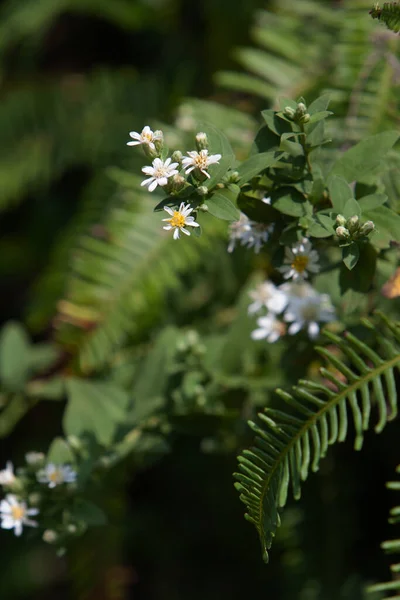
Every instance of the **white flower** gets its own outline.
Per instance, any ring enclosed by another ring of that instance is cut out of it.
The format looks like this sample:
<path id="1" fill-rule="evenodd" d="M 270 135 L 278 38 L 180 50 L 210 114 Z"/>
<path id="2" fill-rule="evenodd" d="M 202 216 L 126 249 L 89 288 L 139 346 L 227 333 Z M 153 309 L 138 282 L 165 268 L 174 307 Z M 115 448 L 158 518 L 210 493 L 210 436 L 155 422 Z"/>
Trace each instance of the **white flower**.
<path id="1" fill-rule="evenodd" d="M 318 253 L 314 250 L 313 250 L 310 242 L 307 238 L 303 238 L 301 242 L 298 242 L 290 248 L 285 248 L 285 254 L 284 265 L 277 270 L 284 274 L 285 279 L 293 278 L 293 281 L 306 278 L 308 277 L 308 272 L 315 273 L 319 272 L 318 257 Z"/>
<path id="2" fill-rule="evenodd" d="M 52 463 L 48 463 L 45 468 L 38 472 L 37 476 L 37 480 L 41 483 L 47 484 L 49 488 L 53 488 L 60 484 L 67 483 L 74 483 L 76 480 L 76 473 L 71 466 L 67 465 L 56 465 Z"/>
<path id="3" fill-rule="evenodd" d="M 182 164 L 186 174 L 188 174 L 196 168 L 198 168 L 207 178 L 211 178 L 207 170 L 210 165 L 218 163 L 221 158 L 221 154 L 208 155 L 208 149 L 203 149 L 199 152 L 195 151 L 191 151 L 187 152 L 188 156 L 182 159 Z"/>
<path id="4" fill-rule="evenodd" d="M 12 484 L 15 480 L 16 478 L 14 474 L 14 469 L 13 465 L 11 461 L 6 462 L 6 467 L 5 469 L 0 471 L 0 485 L 6 486 Z"/>
<path id="5" fill-rule="evenodd" d="M 310 338 L 313 339 L 317 337 L 320 331 L 319 322 L 329 322 L 335 319 L 335 311 L 327 294 L 317 294 L 314 296 L 292 298 L 286 311 L 284 317 L 285 321 L 291 323 L 288 329 L 288 333 L 292 335 L 296 334 L 302 329 L 306 329 Z"/>
<path id="6" fill-rule="evenodd" d="M 271 197 L 263 197 L 261 200 L 264 204 L 271 205 Z"/>
<path id="7" fill-rule="evenodd" d="M 242 212 L 239 220 L 230 224 L 229 231 L 230 241 L 228 247 L 228 252 L 232 252 L 235 248 L 237 242 L 248 248 L 254 247 L 255 253 L 259 252 L 263 244 L 267 241 L 272 230 L 272 226 L 259 223 L 249 220 L 247 216 Z"/>
<path id="8" fill-rule="evenodd" d="M 154 191 L 158 185 L 163 186 L 167 185 L 169 177 L 176 175 L 179 171 L 175 168 L 178 166 L 178 162 L 171 163 L 171 158 L 167 158 L 164 163 L 160 158 L 155 158 L 151 166 L 143 167 L 142 172 L 151 177 L 145 180 L 140 184 L 143 186 L 147 186 L 150 192 Z"/>
<path id="9" fill-rule="evenodd" d="M 167 218 L 162 220 L 170 223 L 162 228 L 165 230 L 169 230 L 174 229 L 173 238 L 177 240 L 180 236 L 180 231 L 181 231 L 190 237 L 190 232 L 184 226 L 199 227 L 199 224 L 195 221 L 193 216 L 189 216 L 193 209 L 194 208 L 190 208 L 190 204 L 185 205 L 183 201 L 180 206 L 178 211 L 174 210 L 169 207 L 165 206 L 164 209 L 172 218 Z"/>
<path id="10" fill-rule="evenodd" d="M 130 137 L 136 141 L 131 141 L 127 142 L 127 145 L 134 146 L 143 144 L 148 145 L 150 149 L 155 150 L 155 146 L 154 141 L 162 139 L 162 133 L 158 132 L 154 133 L 149 126 L 145 126 L 141 133 L 135 132 L 133 131 L 129 133 Z"/>
<path id="11" fill-rule="evenodd" d="M 277 341 L 285 332 L 285 328 L 284 324 L 280 321 L 273 314 L 269 314 L 265 317 L 261 317 L 256 321 L 259 328 L 254 330 L 251 334 L 252 339 L 255 340 L 267 339 L 268 342 L 273 343 Z"/>
<path id="12" fill-rule="evenodd" d="M 274 284 L 266 280 L 265 282 L 261 283 L 253 290 L 249 292 L 249 294 L 253 301 L 248 308 L 248 313 L 251 314 L 257 313 L 261 308 L 265 307 L 270 311 L 276 314 L 282 313 L 287 304 L 288 300 L 286 293 L 277 288 Z"/>
<path id="13" fill-rule="evenodd" d="M 288 304 L 289 309 L 291 304 L 296 302 L 296 301 L 319 296 L 318 292 L 307 282 L 301 279 L 295 281 L 287 282 L 282 284 L 277 288 L 281 291 L 286 294 Z"/>
<path id="14" fill-rule="evenodd" d="M 0 508 L 1 528 L 6 529 L 14 529 L 15 535 L 20 536 L 23 529 L 23 525 L 26 525 L 36 527 L 37 523 L 29 519 L 30 516 L 34 516 L 38 514 L 40 510 L 33 508 L 28 508 L 25 502 L 18 500 L 17 496 L 9 493 L 0 503 Z"/>

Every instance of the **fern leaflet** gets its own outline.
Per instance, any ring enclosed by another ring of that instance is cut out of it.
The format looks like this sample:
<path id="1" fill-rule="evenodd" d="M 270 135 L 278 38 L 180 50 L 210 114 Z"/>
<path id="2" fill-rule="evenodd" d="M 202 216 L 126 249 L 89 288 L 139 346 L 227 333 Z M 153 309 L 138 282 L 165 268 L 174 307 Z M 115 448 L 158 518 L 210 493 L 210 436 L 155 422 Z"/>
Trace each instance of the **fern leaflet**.
<path id="1" fill-rule="evenodd" d="M 280 521 L 279 510 L 285 506 L 290 482 L 295 500 L 301 497 L 301 482 L 306 480 L 310 470 L 318 471 L 320 460 L 326 455 L 329 445 L 346 440 L 348 433 L 348 411 L 353 415 L 355 434 L 355 449 L 361 449 L 364 431 L 370 428 L 370 418 L 373 398 L 380 416 L 374 430 L 380 433 L 388 422 L 397 416 L 397 396 L 394 372 L 400 368 L 400 328 L 381 315 L 376 327 L 369 322 L 364 322 L 375 335 L 380 349 L 379 353 L 358 338 L 348 332 L 343 338 L 329 332 L 324 333 L 336 347 L 334 351 L 318 346 L 317 351 L 327 360 L 329 368 L 321 368 L 322 382 L 300 380 L 291 393 L 278 389 L 277 393 L 288 406 L 287 410 L 267 408 L 259 416 L 260 424 L 249 423 L 256 435 L 254 446 L 244 450 L 238 458 L 239 468 L 234 475 L 241 500 L 247 507 L 245 518 L 255 526 L 259 534 L 264 560 L 268 561 L 268 552 Z"/>
<path id="2" fill-rule="evenodd" d="M 378 4 L 369 12 L 373 19 L 378 19 L 386 24 L 387 28 L 396 33 L 400 32 L 400 4 L 397 2 L 386 2 L 381 9 Z"/>

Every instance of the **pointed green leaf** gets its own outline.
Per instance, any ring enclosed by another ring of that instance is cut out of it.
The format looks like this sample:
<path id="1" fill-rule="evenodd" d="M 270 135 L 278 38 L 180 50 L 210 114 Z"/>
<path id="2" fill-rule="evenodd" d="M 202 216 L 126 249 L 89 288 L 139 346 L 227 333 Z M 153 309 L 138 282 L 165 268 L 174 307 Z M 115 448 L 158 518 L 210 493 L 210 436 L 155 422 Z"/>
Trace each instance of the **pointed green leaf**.
<path id="1" fill-rule="evenodd" d="M 354 242 L 343 248 L 343 261 L 347 268 L 351 270 L 355 267 L 359 259 L 360 252 L 359 251 L 359 245 Z"/>
<path id="2" fill-rule="evenodd" d="M 345 218 L 348 219 L 355 215 L 359 217 L 361 216 L 361 208 L 359 203 L 354 198 L 350 198 L 346 203 L 344 207 L 343 208 L 343 213 L 342 213 Z"/>
<path id="3" fill-rule="evenodd" d="M 312 205 L 298 190 L 293 187 L 287 187 L 283 187 L 271 194 L 271 204 L 273 208 L 284 214 L 297 217 L 305 216 L 311 214 L 312 214 Z"/>
<path id="4" fill-rule="evenodd" d="M 346 203 L 349 199 L 354 197 L 353 191 L 345 180 L 341 177 L 335 175 L 330 178 L 328 187 L 329 191 L 329 194 L 334 210 L 339 213 L 343 213 L 344 207 Z"/>
<path id="5" fill-rule="evenodd" d="M 229 192 L 229 190 L 225 190 L 223 191 L 219 191 L 213 194 L 211 198 L 207 200 L 206 204 L 208 208 L 208 212 L 215 217 L 224 220 L 232 221 L 239 220 L 240 216 L 240 212 L 237 208 L 229 198 L 229 196 L 233 196 Z"/>
<path id="6" fill-rule="evenodd" d="M 1 331 L 0 336 L 0 378 L 1 382 L 6 389 L 12 391 L 17 391 L 23 389 L 29 374 L 30 366 L 30 341 L 24 329 L 19 323 L 10 321 L 6 324 Z"/>
<path id="7" fill-rule="evenodd" d="M 236 169 L 239 174 L 240 180 L 240 184 L 243 184 L 259 174 L 266 169 L 276 164 L 282 156 L 275 152 L 263 152 L 265 153 L 255 154 L 245 161 Z"/>
<path id="8" fill-rule="evenodd" d="M 387 202 L 388 198 L 385 194 L 371 194 L 358 199 L 359 204 L 361 207 L 363 213 L 381 206 Z"/>

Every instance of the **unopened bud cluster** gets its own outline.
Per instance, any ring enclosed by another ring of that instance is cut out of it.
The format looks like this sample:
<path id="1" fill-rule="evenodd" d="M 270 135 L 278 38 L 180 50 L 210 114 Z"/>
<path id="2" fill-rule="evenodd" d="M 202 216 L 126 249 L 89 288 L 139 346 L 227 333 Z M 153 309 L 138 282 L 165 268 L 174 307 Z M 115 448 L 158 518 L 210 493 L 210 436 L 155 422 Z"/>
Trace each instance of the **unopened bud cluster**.
<path id="1" fill-rule="evenodd" d="M 307 108 L 304 102 L 299 102 L 296 109 L 289 106 L 285 107 L 283 112 L 285 116 L 291 120 L 295 121 L 299 123 L 307 123 L 310 119 L 310 115 L 307 111 Z"/>
<path id="2" fill-rule="evenodd" d="M 373 221 L 366 221 L 363 225 L 360 222 L 359 216 L 355 215 L 347 219 L 342 215 L 338 214 L 336 220 L 336 235 L 344 242 L 349 242 L 362 239 L 366 237 L 376 229 Z"/>

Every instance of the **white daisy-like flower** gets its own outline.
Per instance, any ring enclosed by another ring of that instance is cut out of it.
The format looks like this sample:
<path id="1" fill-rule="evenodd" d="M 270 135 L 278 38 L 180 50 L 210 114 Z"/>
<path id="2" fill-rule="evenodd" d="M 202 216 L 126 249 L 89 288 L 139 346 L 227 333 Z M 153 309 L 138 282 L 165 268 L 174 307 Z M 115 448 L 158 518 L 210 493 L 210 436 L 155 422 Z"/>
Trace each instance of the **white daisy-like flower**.
<path id="1" fill-rule="evenodd" d="M 258 328 L 254 330 L 251 334 L 252 340 L 257 340 L 266 339 L 268 342 L 273 343 L 277 341 L 285 332 L 285 325 L 279 320 L 278 320 L 274 314 L 271 313 L 264 317 L 260 317 L 257 321 Z"/>
<path id="2" fill-rule="evenodd" d="M 158 140 L 162 140 L 162 132 L 153 132 L 149 126 L 145 126 L 141 133 L 135 132 L 133 131 L 129 133 L 130 136 L 134 141 L 127 142 L 127 145 L 131 146 L 142 145 L 148 145 L 150 149 L 155 150 L 155 146 L 154 141 Z"/>
<path id="3" fill-rule="evenodd" d="M 194 208 L 190 208 L 190 204 L 185 205 L 183 201 L 180 205 L 179 210 L 173 210 L 172 208 L 165 206 L 164 209 L 171 217 L 162 220 L 168 222 L 168 225 L 164 226 L 163 229 L 168 231 L 169 230 L 174 229 L 173 238 L 178 240 L 180 236 L 180 231 L 190 236 L 190 232 L 185 228 L 186 226 L 195 227 L 200 227 L 199 223 L 195 222 L 194 216 L 189 216 L 193 209 Z"/>
<path id="4" fill-rule="evenodd" d="M 71 466 L 67 465 L 57 465 L 52 463 L 48 463 L 42 470 L 37 473 L 37 480 L 41 483 L 47 484 L 48 488 L 53 488 L 64 483 L 75 483 L 77 475 L 75 471 Z"/>
<path id="5" fill-rule="evenodd" d="M 249 306 L 248 311 L 249 314 L 254 314 L 258 312 L 264 307 L 276 314 L 282 313 L 289 301 L 285 292 L 279 289 L 272 283 L 266 280 L 265 282 L 261 283 L 253 290 L 249 292 L 249 295 L 253 301 Z"/>
<path id="6" fill-rule="evenodd" d="M 278 287 L 279 290 L 286 294 L 289 309 L 291 304 L 299 300 L 301 301 L 308 298 L 315 297 L 319 296 L 319 294 L 312 285 L 305 281 L 301 279 L 298 280 L 286 282 L 282 284 Z"/>
<path id="7" fill-rule="evenodd" d="M 8 494 L 0 503 L 0 513 L 1 523 L 0 527 L 4 529 L 14 529 L 15 536 L 20 536 L 24 525 L 35 527 L 37 526 L 37 522 L 33 521 L 29 517 L 37 515 L 40 511 L 35 508 L 28 508 L 25 502 L 21 501 L 14 494 Z"/>
<path id="8" fill-rule="evenodd" d="M 182 164 L 186 174 L 188 174 L 197 168 L 208 178 L 210 178 L 210 175 L 207 171 L 208 167 L 213 164 L 217 164 L 221 158 L 221 154 L 208 155 L 208 149 L 203 149 L 199 152 L 195 151 L 191 151 L 187 152 L 188 156 L 182 159 Z"/>
<path id="9" fill-rule="evenodd" d="M 169 177 L 176 175 L 179 171 L 175 168 L 179 166 L 177 162 L 171 163 L 171 159 L 170 157 L 163 161 L 159 158 L 155 158 L 151 166 L 142 167 L 142 172 L 150 176 L 149 178 L 144 180 L 141 184 L 141 186 L 148 186 L 149 191 L 151 192 L 155 190 L 157 186 L 163 186 L 167 185 Z"/>
<path id="10" fill-rule="evenodd" d="M 318 336 L 320 329 L 319 323 L 324 322 L 332 322 L 335 318 L 335 310 L 331 303 L 329 296 L 326 294 L 318 294 L 314 296 L 292 299 L 284 316 L 286 322 L 291 323 L 288 329 L 288 333 L 292 335 L 296 334 L 302 329 L 306 329 L 310 338 L 314 339 Z"/>
<path id="11" fill-rule="evenodd" d="M 242 212 L 239 220 L 231 223 L 229 227 L 229 233 L 230 241 L 228 247 L 228 252 L 231 253 L 235 248 L 237 242 L 248 248 L 254 247 L 255 254 L 259 252 L 263 244 L 267 241 L 272 230 L 272 226 L 259 223 L 252 221 Z"/>
<path id="12" fill-rule="evenodd" d="M 308 277 L 308 272 L 313 273 L 319 272 L 320 268 L 318 264 L 319 257 L 317 252 L 313 250 L 310 242 L 307 238 L 303 238 L 302 241 L 298 242 L 291 247 L 285 249 L 285 254 L 284 265 L 278 269 L 283 274 L 285 279 L 301 280 Z"/>
<path id="13" fill-rule="evenodd" d="M 13 465 L 11 461 L 6 462 L 6 467 L 5 469 L 0 471 L 0 485 L 6 486 L 12 484 L 15 480 L 16 478 L 14 473 L 14 469 Z"/>

